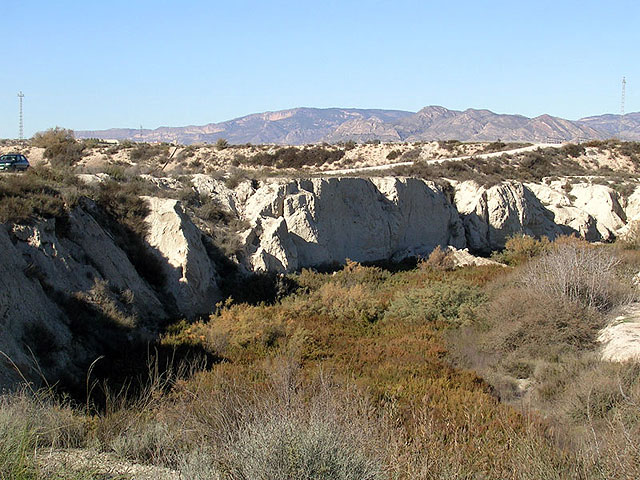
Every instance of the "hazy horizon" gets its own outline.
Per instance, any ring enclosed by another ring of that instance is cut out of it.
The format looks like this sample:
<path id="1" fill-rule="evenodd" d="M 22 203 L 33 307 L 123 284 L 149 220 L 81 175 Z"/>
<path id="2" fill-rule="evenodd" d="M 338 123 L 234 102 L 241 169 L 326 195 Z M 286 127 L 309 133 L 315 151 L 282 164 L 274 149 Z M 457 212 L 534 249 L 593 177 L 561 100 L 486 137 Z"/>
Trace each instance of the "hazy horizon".
<path id="1" fill-rule="evenodd" d="M 416 111 L 428 105 L 440 105 L 452 110 L 487 109 L 497 113 L 535 117 L 544 113 L 572 120 L 606 113 L 619 114 L 622 76 L 627 79 L 625 112 L 640 111 L 640 97 L 634 87 L 640 68 L 633 60 L 640 35 L 634 25 L 640 6 L 631 2 L 537 2 L 531 6 L 499 1 L 477 2 L 360 1 L 344 2 L 191 2 L 185 5 L 174 2 L 111 2 L 108 6 L 67 1 L 22 3 L 9 0 L 2 13 L 6 25 L 20 25 L 25 33 L 6 40 L 6 63 L 19 75 L 5 75 L 0 100 L 0 139 L 18 136 L 18 91 L 24 91 L 25 136 L 56 125 L 77 130 L 199 125 L 221 122 L 249 114 L 303 107 L 385 109 Z"/>

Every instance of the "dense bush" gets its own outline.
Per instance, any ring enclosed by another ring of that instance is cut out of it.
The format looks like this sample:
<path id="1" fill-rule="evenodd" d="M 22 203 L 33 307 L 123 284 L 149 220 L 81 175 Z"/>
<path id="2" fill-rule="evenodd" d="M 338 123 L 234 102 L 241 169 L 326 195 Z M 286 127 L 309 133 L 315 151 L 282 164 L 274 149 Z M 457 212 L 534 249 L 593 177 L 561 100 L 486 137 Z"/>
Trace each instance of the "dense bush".
<path id="1" fill-rule="evenodd" d="M 23 174 L 17 175 L 3 175 L 0 179 L 0 223 L 7 222 L 23 222 L 38 217 L 52 218 L 50 217 L 65 218 L 69 208 L 75 206 L 81 192 L 82 188 L 74 174 L 65 169 L 57 169 L 53 170 L 45 167 L 33 167 Z"/>
<path id="2" fill-rule="evenodd" d="M 409 150 L 405 152 L 401 155 L 400 160 L 404 162 L 412 161 L 416 161 L 419 160 L 422 152 L 422 150 L 420 147 L 416 147 L 416 148 Z"/>
<path id="3" fill-rule="evenodd" d="M 423 322 L 440 323 L 447 326 L 469 323 L 475 316 L 473 309 L 487 300 L 479 289 L 464 283 L 436 283 L 424 288 L 412 289 L 398 294 L 390 304 L 384 316 L 402 319 L 403 321 L 416 323 Z"/>
<path id="4" fill-rule="evenodd" d="M 261 152 L 248 159 L 249 165 L 258 165 L 279 168 L 300 168 L 306 166 L 319 166 L 328 163 L 339 161 L 345 154 L 344 150 L 334 150 L 321 147 L 302 148 L 290 147 L 281 148 L 272 153 Z"/>
<path id="5" fill-rule="evenodd" d="M 159 144 L 137 143 L 134 148 L 130 150 L 129 154 L 132 161 L 142 163 L 151 161 L 153 159 L 160 161 L 167 158 L 169 146 L 165 144 Z"/>
<path id="6" fill-rule="evenodd" d="M 488 159 L 475 158 L 453 161 L 445 161 L 435 164 L 417 163 L 409 167 L 397 167 L 393 170 L 397 175 L 410 176 L 415 176 L 428 179 L 446 178 L 464 181 L 473 180 L 480 184 L 488 187 L 508 179 L 531 182 L 540 182 L 543 178 L 553 176 L 563 176 L 584 175 L 590 172 L 560 149 L 548 148 L 521 153 L 513 156 L 505 155 Z M 610 175 L 619 174 L 612 171 Z"/>
<path id="7" fill-rule="evenodd" d="M 229 147 L 229 143 L 226 139 L 222 138 L 220 138 L 216 141 L 215 146 L 215 148 L 218 150 L 223 150 Z"/>
<path id="8" fill-rule="evenodd" d="M 523 264 L 535 257 L 537 257 L 548 251 L 551 247 L 551 243 L 547 237 L 543 237 L 539 240 L 527 235 L 512 235 L 507 240 L 503 251 L 494 253 L 493 259 L 511 266 L 515 266 Z"/>
<path id="9" fill-rule="evenodd" d="M 402 155 L 402 151 L 396 149 L 389 152 L 386 157 L 389 160 L 393 160 L 397 158 Z"/>
<path id="10" fill-rule="evenodd" d="M 458 146 L 462 144 L 463 143 L 458 140 L 448 140 L 444 141 L 439 141 L 438 143 L 439 147 L 446 150 L 450 152 L 453 152 Z"/>
<path id="11" fill-rule="evenodd" d="M 85 147 L 84 143 L 76 141 L 72 130 L 56 127 L 43 132 L 39 132 L 34 135 L 31 142 L 33 146 L 44 148 L 44 157 L 48 159 L 53 166 L 69 166 L 73 165 L 82 159 L 83 153 Z"/>

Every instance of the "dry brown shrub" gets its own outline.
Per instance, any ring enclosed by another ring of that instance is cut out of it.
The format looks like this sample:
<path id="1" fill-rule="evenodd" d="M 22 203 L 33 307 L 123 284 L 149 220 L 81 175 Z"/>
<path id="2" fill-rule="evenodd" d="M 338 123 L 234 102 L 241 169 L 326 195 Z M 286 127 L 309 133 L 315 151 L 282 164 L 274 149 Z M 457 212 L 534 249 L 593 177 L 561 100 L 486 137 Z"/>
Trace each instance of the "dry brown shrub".
<path id="1" fill-rule="evenodd" d="M 621 260 L 609 249 L 595 247 L 583 241 L 567 239 L 554 242 L 552 250 L 526 265 L 521 275 L 520 282 L 527 288 L 539 294 L 563 299 L 599 310 L 606 310 L 629 301 L 633 296 L 633 291 L 620 279 L 617 270 Z"/>
<path id="2" fill-rule="evenodd" d="M 420 262 L 419 266 L 422 268 L 427 267 L 434 268 L 434 269 L 447 271 L 455 269 L 455 262 L 452 257 L 450 253 L 447 249 L 443 250 L 439 244 L 430 254 L 426 261 Z"/>

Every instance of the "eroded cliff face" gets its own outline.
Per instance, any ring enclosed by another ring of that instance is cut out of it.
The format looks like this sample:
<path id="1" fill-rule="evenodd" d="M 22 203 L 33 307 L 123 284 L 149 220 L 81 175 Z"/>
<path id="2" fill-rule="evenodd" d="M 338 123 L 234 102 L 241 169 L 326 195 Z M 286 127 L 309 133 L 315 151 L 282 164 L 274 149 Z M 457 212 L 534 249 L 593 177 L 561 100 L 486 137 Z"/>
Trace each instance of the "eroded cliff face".
<path id="1" fill-rule="evenodd" d="M 251 228 L 242 233 L 245 249 L 242 261 L 249 270 L 285 272 L 322 264 L 343 263 L 347 258 L 357 261 L 396 260 L 415 255 L 427 255 L 438 245 L 469 249 L 474 252 L 486 254 L 503 248 L 508 237 L 520 233 L 538 237 L 555 238 L 560 235 L 577 235 L 591 241 L 609 241 L 623 230 L 629 217 L 640 216 L 640 195 L 634 194 L 625 201 L 612 187 L 586 182 L 571 185 L 564 181 L 554 181 L 543 184 L 531 184 L 511 181 L 488 187 L 469 182 L 452 183 L 452 190 L 422 179 L 388 177 L 384 178 L 340 178 L 297 180 L 267 180 L 250 189 L 248 181 L 237 189 L 237 194 L 217 182 L 194 177 L 194 185 L 200 193 L 213 195 L 230 210 L 250 223 Z"/>
<path id="2" fill-rule="evenodd" d="M 156 270 L 138 271 L 107 226 L 102 225 L 94 203 L 86 199 L 63 220 L 53 219 L 39 220 L 27 225 L 0 225 L 0 382 L 0 390 L 25 377 L 39 384 L 43 376 L 50 382 L 84 378 L 89 364 L 101 355 L 109 354 L 106 362 L 112 361 L 114 356 L 127 357 L 127 348 L 154 341 L 162 324 L 171 317 L 188 317 L 211 312 L 221 296 L 217 286 L 215 269 L 202 243 L 201 233 L 184 213 L 175 200 L 149 198 L 148 233 L 145 245 L 149 255 L 157 259 Z"/>
<path id="3" fill-rule="evenodd" d="M 213 196 L 228 212 L 250 226 L 240 233 L 242 247 L 238 259 L 242 271 L 286 272 L 320 265 L 353 261 L 397 260 L 416 255 L 427 256 L 437 245 L 488 253 L 502 248 L 508 236 L 521 233 L 552 238 L 562 234 L 576 234 L 590 241 L 609 241 L 629 228 L 630 222 L 640 221 L 640 189 L 625 197 L 606 185 L 558 180 L 536 185 L 511 181 L 485 188 L 472 182 L 440 184 L 413 178 L 323 178 L 242 182 L 236 189 L 228 189 L 223 182 L 201 174 L 190 178 L 191 186 L 201 195 Z M 211 312 L 222 297 L 219 287 L 220 279 L 207 247 L 210 243 L 176 199 L 145 197 L 150 211 L 145 221 L 147 233 L 140 246 L 153 265 L 142 264 L 121 241 L 92 201 L 84 200 L 63 220 L 45 219 L 22 225 L 0 224 L 0 389 L 20 380 L 18 371 L 33 381 L 43 374 L 53 382 L 65 377 L 84 378 L 87 366 L 108 347 L 121 349 L 117 354 L 127 356 L 126 345 L 154 340 L 164 322 L 183 317 L 193 317 Z M 166 188 L 185 188 L 177 183 Z"/>
<path id="4" fill-rule="evenodd" d="M 345 262 L 347 258 L 356 261 L 370 261 L 427 254 L 439 245 L 465 246 L 464 230 L 458 214 L 440 187 L 432 183 L 417 179 L 382 178 L 376 179 L 351 178 L 347 179 L 317 179 L 272 183 L 261 186 L 247 200 L 240 214 L 253 225 L 244 235 L 247 266 L 254 270 L 290 271 L 309 266 Z"/>
<path id="5" fill-rule="evenodd" d="M 157 259 L 162 269 L 165 282 L 165 292 L 175 304 L 179 314 L 190 318 L 200 315 L 205 315 L 213 311 L 221 296 L 217 283 L 217 276 L 214 264 L 209 257 L 202 239 L 202 233 L 186 214 L 176 199 L 145 197 L 151 210 L 145 221 L 148 226 L 147 242 Z"/>

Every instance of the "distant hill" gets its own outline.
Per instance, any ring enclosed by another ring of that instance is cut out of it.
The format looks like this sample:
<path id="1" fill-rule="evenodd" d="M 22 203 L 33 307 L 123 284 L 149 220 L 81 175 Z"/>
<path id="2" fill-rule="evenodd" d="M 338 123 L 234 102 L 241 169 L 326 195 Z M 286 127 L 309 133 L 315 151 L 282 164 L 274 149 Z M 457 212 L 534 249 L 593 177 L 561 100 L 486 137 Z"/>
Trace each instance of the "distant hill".
<path id="1" fill-rule="evenodd" d="M 620 116 L 608 114 L 572 121 L 547 115 L 530 118 L 521 115 L 499 114 L 484 109 L 450 110 L 440 106 L 428 106 L 417 112 L 378 109 L 302 108 L 254 114 L 219 123 L 213 123 L 201 126 L 171 127 L 162 127 L 152 130 L 128 129 L 115 129 L 75 132 L 78 138 L 105 138 L 123 140 L 177 142 L 183 144 L 207 142 L 211 143 L 222 137 L 233 144 L 266 143 L 295 145 L 322 142 L 334 142 L 350 140 L 412 141 L 431 140 L 492 141 L 497 140 L 539 142 L 603 139 L 621 135 L 625 140 L 640 140 L 640 112 L 627 114 L 620 123 Z"/>
<path id="2" fill-rule="evenodd" d="M 577 121 L 583 125 L 586 125 L 605 134 L 608 137 L 616 136 L 626 140 L 632 140 L 636 141 L 640 140 L 640 112 L 636 112 L 623 115 L 622 122 L 620 115 L 607 114 L 583 118 Z"/>

